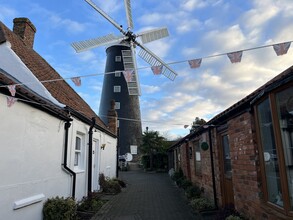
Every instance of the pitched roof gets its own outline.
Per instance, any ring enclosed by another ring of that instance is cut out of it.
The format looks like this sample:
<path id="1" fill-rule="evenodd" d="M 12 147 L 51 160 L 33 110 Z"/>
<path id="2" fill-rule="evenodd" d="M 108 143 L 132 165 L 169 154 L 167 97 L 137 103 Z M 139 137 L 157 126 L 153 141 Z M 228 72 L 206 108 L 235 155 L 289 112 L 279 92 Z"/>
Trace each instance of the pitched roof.
<path id="1" fill-rule="evenodd" d="M 40 81 L 50 80 L 62 78 L 53 67 L 50 66 L 45 59 L 42 58 L 34 49 L 29 47 L 24 43 L 22 39 L 5 26 L 1 21 L 0 23 L 0 43 L 8 41 L 11 43 L 11 48 L 19 57 L 22 61 Z M 50 93 L 60 102 L 64 104 L 86 118 L 90 120 L 95 117 L 97 125 L 105 130 L 110 131 L 107 127 L 103 122 L 90 107 L 72 88 L 65 80 L 60 80 L 47 83 L 44 82 L 43 84 Z"/>

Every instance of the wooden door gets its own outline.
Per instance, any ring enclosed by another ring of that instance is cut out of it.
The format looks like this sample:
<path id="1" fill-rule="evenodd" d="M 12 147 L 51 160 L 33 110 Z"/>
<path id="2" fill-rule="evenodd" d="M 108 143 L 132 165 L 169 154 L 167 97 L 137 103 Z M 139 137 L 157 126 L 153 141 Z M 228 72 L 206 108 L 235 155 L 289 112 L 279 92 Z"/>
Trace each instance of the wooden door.
<path id="1" fill-rule="evenodd" d="M 231 157 L 230 152 L 229 139 L 227 134 L 223 134 L 220 138 L 221 138 L 221 153 L 220 157 L 221 163 L 221 173 L 222 179 L 221 183 L 222 187 L 223 203 L 223 206 L 230 206 L 230 205 L 234 206 L 234 198 L 233 185 L 232 176 Z"/>

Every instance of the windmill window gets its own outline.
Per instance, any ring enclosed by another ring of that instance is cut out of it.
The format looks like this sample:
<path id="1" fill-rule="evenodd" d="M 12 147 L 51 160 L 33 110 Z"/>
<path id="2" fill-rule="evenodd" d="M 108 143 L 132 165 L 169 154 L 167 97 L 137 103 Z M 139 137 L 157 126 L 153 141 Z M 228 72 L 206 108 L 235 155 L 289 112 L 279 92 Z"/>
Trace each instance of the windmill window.
<path id="1" fill-rule="evenodd" d="M 121 91 L 121 86 L 114 86 L 114 93 L 120 93 Z"/>
<path id="2" fill-rule="evenodd" d="M 115 62 L 121 62 L 121 56 L 115 56 Z"/>
<path id="3" fill-rule="evenodd" d="M 120 109 L 120 102 L 115 102 L 115 109 Z"/>
<path id="4" fill-rule="evenodd" d="M 121 71 L 115 71 L 115 77 L 120 77 L 121 75 Z"/>

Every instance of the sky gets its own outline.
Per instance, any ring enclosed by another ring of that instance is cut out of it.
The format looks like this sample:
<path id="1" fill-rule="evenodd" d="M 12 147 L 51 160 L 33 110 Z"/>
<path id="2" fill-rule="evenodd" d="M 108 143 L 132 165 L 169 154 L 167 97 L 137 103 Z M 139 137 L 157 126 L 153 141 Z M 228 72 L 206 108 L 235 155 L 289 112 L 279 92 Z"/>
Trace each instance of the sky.
<path id="1" fill-rule="evenodd" d="M 173 82 L 162 75 L 155 76 L 145 61 L 137 56 L 137 63 L 142 95 L 140 96 L 141 114 L 143 130 L 147 127 L 151 130 L 158 131 L 169 140 L 184 136 L 189 133 L 190 126 L 196 117 L 202 118 L 207 121 L 237 102 L 292 65 L 293 49 L 291 47 L 286 55 L 277 56 L 272 47 L 244 51 L 240 63 L 231 63 L 226 53 L 285 42 L 293 40 L 293 0 L 168 0 L 162 1 L 152 0 L 136 1 L 132 0 L 132 13 L 135 33 L 153 28 L 167 27 L 170 36 L 145 45 L 174 69 L 179 74 Z M 106 58 L 105 47 L 100 47 L 77 54 L 71 46 L 72 42 L 90 39 L 103 36 L 111 33 L 119 36 L 120 32 L 83 0 L 65 0 L 61 1 L 53 0 L 0 0 L 0 21 L 12 30 L 13 24 L 13 19 L 17 17 L 28 17 L 35 26 L 37 30 L 35 37 L 34 49 L 64 78 L 82 76 L 82 86 L 76 87 L 70 80 L 66 80 L 81 97 L 85 99 L 94 111 L 98 114 Z M 123 0 L 92 0 L 119 24 L 126 29 L 127 25 Z M 203 58 L 200 68 L 191 69 L 188 64 L 188 60 Z M 184 125 L 190 125 L 185 130 Z M 223 56 L 212 56 L 218 54 Z"/>

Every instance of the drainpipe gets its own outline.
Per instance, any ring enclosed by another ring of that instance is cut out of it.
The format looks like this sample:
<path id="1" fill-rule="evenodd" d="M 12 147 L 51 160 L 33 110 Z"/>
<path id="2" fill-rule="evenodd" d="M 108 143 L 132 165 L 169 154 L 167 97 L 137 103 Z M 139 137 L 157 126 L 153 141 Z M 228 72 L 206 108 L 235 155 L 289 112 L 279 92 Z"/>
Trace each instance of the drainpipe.
<path id="1" fill-rule="evenodd" d="M 67 161 L 68 147 L 68 143 L 69 129 L 71 125 L 72 124 L 68 121 L 67 121 L 64 126 L 65 132 L 65 139 L 64 154 L 63 167 L 66 171 L 70 173 L 70 174 L 73 178 L 72 189 L 72 198 L 75 198 L 75 194 L 76 180 L 76 173 L 67 166 Z"/>
<path id="2" fill-rule="evenodd" d="M 214 163 L 213 154 L 212 150 L 213 151 L 211 132 L 211 128 L 209 127 L 208 131 L 209 139 L 210 151 L 211 165 L 212 177 L 213 189 L 213 193 L 214 199 L 215 209 L 218 209 L 217 199 L 216 192 L 216 185 L 215 178 Z"/>
<path id="3" fill-rule="evenodd" d="M 89 148 L 88 155 L 89 153 L 88 158 L 88 196 L 91 192 L 92 188 L 92 153 L 93 149 L 92 151 L 93 145 L 92 147 L 93 137 L 93 129 L 95 125 L 95 119 L 93 116 L 92 120 L 92 124 L 89 129 Z"/>

